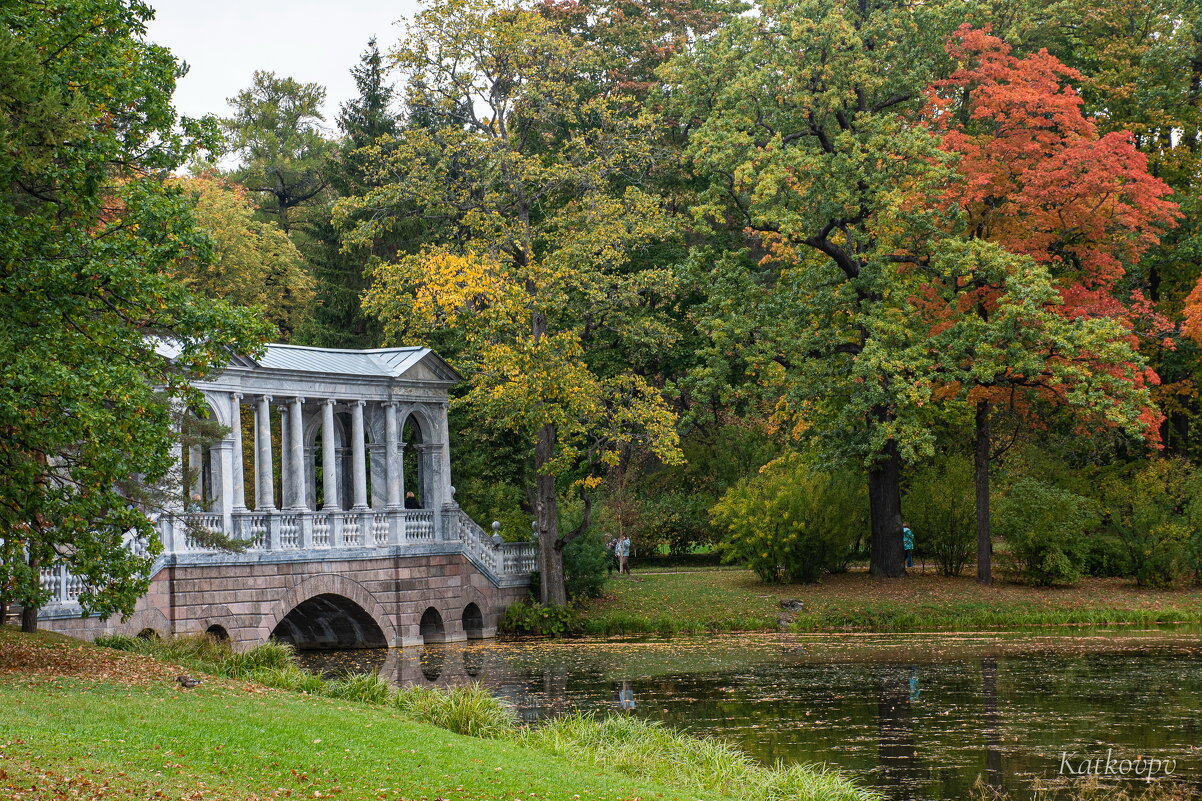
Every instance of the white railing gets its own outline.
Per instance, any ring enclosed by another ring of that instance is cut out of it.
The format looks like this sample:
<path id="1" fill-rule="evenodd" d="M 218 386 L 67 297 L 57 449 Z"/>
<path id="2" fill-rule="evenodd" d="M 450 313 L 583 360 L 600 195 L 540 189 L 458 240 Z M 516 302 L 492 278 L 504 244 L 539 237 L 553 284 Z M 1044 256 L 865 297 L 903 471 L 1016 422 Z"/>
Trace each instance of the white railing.
<path id="1" fill-rule="evenodd" d="M 330 546 L 333 523 L 331 514 L 322 512 L 312 515 L 313 546 L 322 548 Z"/>
<path id="2" fill-rule="evenodd" d="M 211 532 L 222 533 L 224 528 L 223 517 L 219 514 L 199 513 L 187 514 L 183 520 L 184 526 L 184 543 L 186 548 L 190 550 L 201 550 L 205 548 L 203 537 L 203 532 Z"/>
<path id="3" fill-rule="evenodd" d="M 413 542 L 434 541 L 436 537 L 435 526 L 435 515 L 434 511 L 418 510 L 407 510 L 397 513 L 403 522 L 404 540 Z"/>
<path id="4" fill-rule="evenodd" d="M 302 511 L 244 511 L 231 514 L 231 530 L 227 532 L 223 514 L 199 513 L 160 517 L 158 525 L 166 556 L 221 552 L 197 533 L 205 531 L 243 541 L 248 552 L 283 551 L 302 551 L 307 530 L 310 549 L 402 547 L 407 544 L 443 546 L 434 552 L 461 552 L 496 579 L 518 579 L 529 575 L 537 566 L 535 547 L 529 543 L 498 542 L 458 507 L 446 507 L 441 513 L 432 510 Z M 51 593 L 51 604 L 75 604 L 85 588 L 83 581 L 61 564 L 41 569 L 42 586 Z M 138 556 L 148 556 L 148 543 L 128 536 L 126 545 Z M 390 543 L 391 531 L 397 531 L 397 543 Z"/>
<path id="5" fill-rule="evenodd" d="M 370 514 L 370 523 L 371 541 L 377 546 L 383 546 L 388 544 L 389 536 L 389 524 L 388 513 L 384 512 L 374 512 Z"/>

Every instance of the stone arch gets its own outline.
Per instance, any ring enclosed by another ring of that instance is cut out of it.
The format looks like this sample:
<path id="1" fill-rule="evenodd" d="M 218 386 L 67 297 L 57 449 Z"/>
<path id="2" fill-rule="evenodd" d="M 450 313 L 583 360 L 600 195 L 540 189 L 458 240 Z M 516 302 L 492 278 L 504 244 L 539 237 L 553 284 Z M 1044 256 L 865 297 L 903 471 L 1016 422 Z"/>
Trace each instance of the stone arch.
<path id="1" fill-rule="evenodd" d="M 462 610 L 461 618 L 462 628 L 464 633 L 468 639 L 478 639 L 483 638 L 484 623 L 482 609 L 474 602 L 469 602 Z"/>
<path id="2" fill-rule="evenodd" d="M 223 393 L 215 395 L 205 391 L 202 395 L 210 417 L 218 423 L 223 426 L 229 427 L 231 423 L 228 394 Z"/>
<path id="3" fill-rule="evenodd" d="M 434 478 L 438 470 L 437 463 L 439 457 L 436 452 L 439 429 L 435 418 L 424 404 L 407 404 L 398 409 L 399 435 L 403 444 L 402 456 L 405 491 L 414 493 L 422 508 L 435 508 L 439 502 L 437 489 Z"/>
<path id="4" fill-rule="evenodd" d="M 325 574 L 308 578 L 295 585 L 281 598 L 272 605 L 260 620 L 256 630 L 256 641 L 266 642 L 285 616 L 306 601 L 320 595 L 336 595 L 347 599 L 362 609 L 381 631 L 386 645 L 394 645 L 398 642 L 395 626 L 391 618 L 375 597 L 360 584 L 343 576 L 332 574 Z"/>
<path id="5" fill-rule="evenodd" d="M 249 616 L 236 616 L 228 606 L 218 603 L 214 603 L 198 608 L 195 618 L 194 631 L 207 632 L 214 628 L 219 628 L 225 631 L 231 645 L 244 642 L 249 632 L 253 632 L 253 626 L 256 621 Z"/>
<path id="6" fill-rule="evenodd" d="M 205 631 L 206 634 L 210 636 L 215 640 L 219 642 L 230 642 L 230 635 L 227 629 L 219 624 L 211 624 Z"/>
<path id="7" fill-rule="evenodd" d="M 435 606 L 429 606 L 424 611 L 419 622 L 419 633 L 425 643 L 444 642 L 447 638 L 447 634 L 443 616 Z"/>
<path id="8" fill-rule="evenodd" d="M 119 633 L 124 633 L 134 637 L 147 629 L 162 635 L 169 635 L 174 633 L 174 629 L 170 621 L 160 609 L 152 607 L 147 607 L 137 611 L 122 625 Z"/>
<path id="9" fill-rule="evenodd" d="M 314 650 L 319 649 L 384 648 L 388 645 L 382 630 L 369 613 L 357 604 L 344 596 L 330 593 L 323 593 L 305 600 L 283 617 L 272 632 L 271 638 L 289 643 L 299 649 Z"/>

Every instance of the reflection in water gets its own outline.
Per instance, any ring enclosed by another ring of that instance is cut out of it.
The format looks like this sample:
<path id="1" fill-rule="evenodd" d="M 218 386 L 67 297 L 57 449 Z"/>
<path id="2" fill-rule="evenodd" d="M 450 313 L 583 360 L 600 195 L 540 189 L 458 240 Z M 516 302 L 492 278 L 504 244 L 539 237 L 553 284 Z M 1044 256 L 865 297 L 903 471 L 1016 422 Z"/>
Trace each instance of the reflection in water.
<path id="1" fill-rule="evenodd" d="M 326 675 L 375 669 L 397 685 L 454 686 L 478 681 L 513 704 L 522 720 L 531 722 L 577 709 L 640 715 L 697 733 L 725 738 L 764 762 L 828 763 L 848 771 L 897 799 L 962 799 L 970 796 L 977 781 L 1017 798 L 1029 798 L 1033 779 L 1056 775 L 1060 752 L 1141 754 L 1178 759 L 1178 776 L 1194 783 L 1202 778 L 1202 672 L 1198 668 L 1202 645 L 1196 628 L 1147 632 L 1079 632 L 1073 636 L 990 635 L 843 635 L 838 637 L 761 635 L 663 641 L 611 640 L 544 642 L 478 641 L 385 651 L 309 652 L 303 660 Z"/>
<path id="2" fill-rule="evenodd" d="M 923 771 L 915 745 L 911 703 L 912 697 L 911 685 L 915 683 L 915 668 L 882 666 L 877 680 L 878 694 L 877 712 L 879 729 L 879 780 L 877 784 L 891 788 L 894 797 L 900 799 L 919 797 Z"/>
<path id="3" fill-rule="evenodd" d="M 982 678 L 984 718 L 983 730 L 985 746 L 986 768 L 986 782 L 989 787 L 1000 790 L 1002 786 L 1001 717 L 998 709 L 997 690 L 997 679 L 998 669 L 996 657 L 985 657 L 980 660 L 980 667 Z"/>

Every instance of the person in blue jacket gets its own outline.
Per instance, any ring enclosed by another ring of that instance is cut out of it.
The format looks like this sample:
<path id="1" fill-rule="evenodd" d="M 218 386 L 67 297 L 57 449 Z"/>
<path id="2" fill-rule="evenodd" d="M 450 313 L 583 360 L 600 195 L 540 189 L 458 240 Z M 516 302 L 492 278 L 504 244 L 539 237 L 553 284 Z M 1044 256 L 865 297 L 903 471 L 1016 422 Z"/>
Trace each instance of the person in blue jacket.
<path id="1" fill-rule="evenodd" d="M 905 552 L 907 568 L 913 567 L 914 535 L 907 522 L 903 522 L 903 526 L 902 530 L 903 536 L 903 547 Z"/>

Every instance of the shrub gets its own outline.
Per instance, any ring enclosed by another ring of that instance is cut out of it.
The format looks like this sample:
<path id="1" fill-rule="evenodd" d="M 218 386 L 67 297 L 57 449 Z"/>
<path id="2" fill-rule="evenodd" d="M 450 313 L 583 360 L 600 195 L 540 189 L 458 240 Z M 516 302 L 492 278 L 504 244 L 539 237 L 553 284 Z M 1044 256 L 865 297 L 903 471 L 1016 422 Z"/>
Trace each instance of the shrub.
<path id="1" fill-rule="evenodd" d="M 289 643 L 272 640 L 243 652 L 231 652 L 216 665 L 216 672 L 231 678 L 249 678 L 255 671 L 284 669 L 294 664 L 295 649 Z"/>
<path id="2" fill-rule="evenodd" d="M 858 533 L 867 527 L 867 504 L 862 484 L 855 475 L 833 476 L 807 466 L 799 455 L 793 454 L 779 459 L 763 467 L 759 474 L 732 487 L 713 508 L 711 513 L 715 522 L 726 534 L 719 546 L 725 561 L 745 562 L 765 583 L 813 582 L 823 573 L 845 569 Z"/>
<path id="3" fill-rule="evenodd" d="M 477 683 L 467 687 L 458 687 L 450 689 L 407 687 L 398 691 L 394 699 L 396 706 L 412 718 L 463 735 L 481 737 L 497 737 L 512 733 L 516 727 L 516 717 L 511 708 L 502 701 L 493 697 Z"/>
<path id="4" fill-rule="evenodd" d="M 139 652 L 143 649 L 139 646 L 143 641 L 138 638 L 126 635 L 107 635 L 96 637 L 94 641 L 95 645 L 123 651 L 135 652 Z"/>
<path id="5" fill-rule="evenodd" d="M 975 502 L 972 460 L 962 455 L 948 455 L 914 472 L 904 503 L 905 513 L 915 535 L 915 549 L 931 555 L 940 574 L 946 576 L 958 576 L 975 552 Z"/>
<path id="6" fill-rule="evenodd" d="M 647 496 L 641 499 L 640 540 L 666 547 L 670 555 L 677 556 L 688 554 L 699 546 L 712 545 L 715 539 L 714 532 L 709 520 L 709 510 L 717 499 L 713 494 L 701 492 L 671 491 L 661 494 Z"/>
<path id="7" fill-rule="evenodd" d="M 566 593 L 573 598 L 594 598 L 600 596 L 606 579 L 608 554 L 600 532 L 590 529 L 568 544 L 563 550 L 563 559 Z"/>
<path id="8" fill-rule="evenodd" d="M 547 636 L 560 636 L 578 632 L 580 628 L 579 616 L 573 608 L 566 606 L 547 607 L 533 602 L 528 603 L 520 601 L 507 607 L 498 627 L 502 633 L 520 635 Z"/>
<path id="9" fill-rule="evenodd" d="M 1088 538 L 1084 570 L 1087 575 L 1097 577 L 1124 577 L 1132 574 L 1125 546 L 1122 539 L 1109 530 L 1103 530 Z"/>
<path id="10" fill-rule="evenodd" d="M 1140 586 L 1161 587 L 1171 585 L 1187 572 L 1191 540 L 1198 534 L 1193 506 L 1199 490 L 1197 475 L 1189 463 L 1181 458 L 1163 458 L 1138 464 L 1105 483 L 1102 490 L 1108 525 L 1121 544 L 1129 571 Z"/>
<path id="11" fill-rule="evenodd" d="M 324 693 L 333 697 L 370 704 L 382 704 L 388 702 L 392 695 L 392 687 L 377 673 L 360 673 L 349 675 L 341 679 L 328 682 Z"/>
<path id="12" fill-rule="evenodd" d="M 1086 531 L 1097 527 L 1099 520 L 1097 506 L 1093 501 L 1034 478 L 1024 477 L 1016 482 L 996 506 L 995 529 L 1006 541 L 1014 568 L 1023 578 L 1041 585 L 1074 584 L 1081 578 L 1087 551 Z"/>

